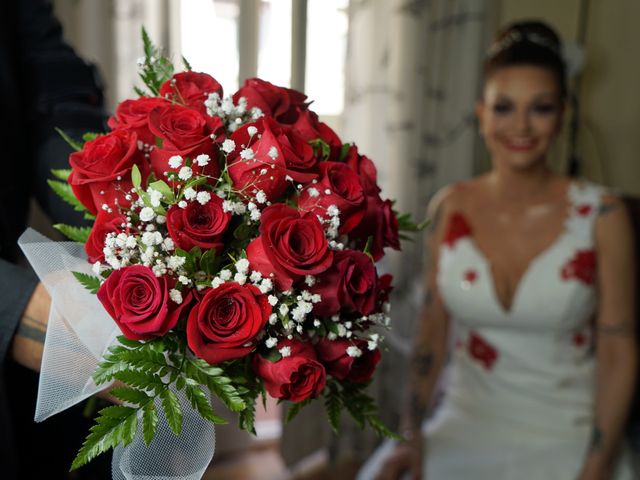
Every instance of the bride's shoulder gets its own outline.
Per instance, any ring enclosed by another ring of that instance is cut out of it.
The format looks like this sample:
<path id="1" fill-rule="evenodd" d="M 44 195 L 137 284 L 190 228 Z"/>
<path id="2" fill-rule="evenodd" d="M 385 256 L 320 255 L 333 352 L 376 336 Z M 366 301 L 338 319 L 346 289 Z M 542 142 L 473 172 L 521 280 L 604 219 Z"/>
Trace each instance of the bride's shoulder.
<path id="1" fill-rule="evenodd" d="M 439 189 L 433 196 L 429 203 L 428 212 L 432 214 L 439 211 L 444 213 L 448 212 L 452 212 L 465 209 L 465 205 L 472 201 L 477 194 L 478 189 L 481 182 L 480 177 L 467 180 L 455 182 Z"/>

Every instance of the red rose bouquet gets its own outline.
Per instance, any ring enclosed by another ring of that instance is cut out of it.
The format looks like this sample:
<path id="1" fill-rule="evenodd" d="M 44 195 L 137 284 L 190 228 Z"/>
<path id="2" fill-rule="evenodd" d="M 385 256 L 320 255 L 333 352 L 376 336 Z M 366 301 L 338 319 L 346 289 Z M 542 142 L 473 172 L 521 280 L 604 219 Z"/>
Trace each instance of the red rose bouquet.
<path id="1" fill-rule="evenodd" d="M 140 74 L 149 90 L 121 103 L 109 121 L 110 133 L 85 136 L 85 143 L 70 156 L 70 171 L 56 171 L 52 187 L 94 221 L 91 229 L 57 225 L 70 239 L 83 243 L 94 274 L 75 274 L 82 284 L 92 291 L 122 334 L 103 357 L 92 379 L 98 385 L 117 380 L 127 385 L 110 390 L 123 403 L 103 409 L 72 466 L 79 467 L 107 449 L 133 441 L 140 426 L 145 443 L 151 443 L 161 418 L 176 435 L 181 432 L 184 409 L 191 408 L 209 422 L 221 422 L 208 400 L 211 391 L 239 416 L 240 427 L 252 432 L 256 398 L 263 393 L 292 403 L 289 419 L 311 400 L 324 395 L 331 426 L 337 431 L 342 409 L 348 411 L 362 427 L 367 423 L 381 435 L 394 436 L 378 419 L 374 402 L 364 391 L 381 357 L 379 328 L 388 326 L 389 277 L 380 278 L 374 262 L 383 257 L 385 247 L 399 249 L 400 231 L 420 228 L 393 211 L 391 201 L 381 199 L 374 164 L 353 145 L 345 144 L 310 108 L 303 93 L 251 78 L 232 96 L 224 96 L 222 86 L 211 76 L 189 70 L 174 75 L 172 65 L 145 39 L 147 55 Z"/>

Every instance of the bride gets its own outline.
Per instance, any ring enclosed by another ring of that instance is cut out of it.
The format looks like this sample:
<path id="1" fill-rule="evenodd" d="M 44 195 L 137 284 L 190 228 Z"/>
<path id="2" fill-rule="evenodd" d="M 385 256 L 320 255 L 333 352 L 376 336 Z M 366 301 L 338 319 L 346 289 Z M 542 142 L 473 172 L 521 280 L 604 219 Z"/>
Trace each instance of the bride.
<path id="1" fill-rule="evenodd" d="M 490 173 L 444 189 L 432 202 L 428 252 L 432 259 L 424 302 L 424 315 L 417 332 L 409 378 L 408 402 L 402 426 L 403 443 L 384 445 L 360 473 L 359 479 L 496 480 L 619 480 L 632 478 L 629 462 L 622 451 L 622 434 L 630 403 L 637 362 L 634 334 L 635 310 L 632 236 L 628 217 L 620 200 L 599 186 L 552 173 L 545 162 L 550 148 L 561 127 L 566 96 L 565 75 L 558 36 L 541 22 L 521 22 L 501 31 L 486 58 L 483 98 L 476 108 L 482 132 L 494 166 Z M 444 395 L 432 418 L 419 429 L 445 363 Z"/>

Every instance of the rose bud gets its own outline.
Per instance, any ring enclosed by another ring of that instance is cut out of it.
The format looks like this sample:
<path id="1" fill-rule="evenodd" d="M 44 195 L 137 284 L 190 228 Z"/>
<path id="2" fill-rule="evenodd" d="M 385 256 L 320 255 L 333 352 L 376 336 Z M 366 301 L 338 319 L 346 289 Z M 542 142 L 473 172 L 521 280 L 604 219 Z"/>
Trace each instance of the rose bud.
<path id="1" fill-rule="evenodd" d="M 326 123 L 320 122 L 316 113 L 309 110 L 299 110 L 298 117 L 293 127 L 296 131 L 306 142 L 310 142 L 314 140 L 321 139 L 330 146 L 330 153 L 327 160 L 332 161 L 338 161 L 340 157 L 342 142 L 338 136 Z"/>
<path id="2" fill-rule="evenodd" d="M 339 210 L 340 226 L 338 230 L 342 235 L 349 232 L 361 222 L 366 210 L 366 198 L 358 175 L 348 166 L 342 163 L 334 162 L 321 162 L 319 166 L 321 174 L 320 180 L 315 184 L 308 185 L 301 193 L 298 203 L 300 210 L 312 212 L 326 219 L 331 217 L 329 207 L 334 206 Z"/>
<path id="3" fill-rule="evenodd" d="M 272 310 L 266 295 L 262 294 L 258 288 L 249 284 L 241 285 L 235 282 L 226 282 L 215 288 L 207 289 L 199 302 L 194 306 L 189 315 L 187 323 L 187 343 L 195 355 L 211 364 L 241 358 L 248 354 L 255 348 L 256 337 L 263 329 L 267 322 Z"/>
<path id="4" fill-rule="evenodd" d="M 307 108 L 305 101 L 307 97 L 301 92 L 291 89 L 274 85 L 267 81 L 257 78 L 246 79 L 243 85 L 233 96 L 233 101 L 237 104 L 242 96 L 247 100 L 248 108 L 258 107 L 265 115 L 275 118 L 279 123 L 288 124 L 294 123 L 297 119 L 299 114 L 298 112 Z"/>
<path id="5" fill-rule="evenodd" d="M 309 289 L 312 293 L 321 295 L 322 301 L 314 305 L 314 314 L 322 316 L 329 316 L 335 314 L 342 308 L 351 309 L 363 315 L 367 315 L 374 311 L 378 288 L 378 281 L 376 269 L 370 257 L 361 252 L 350 250 L 334 251 L 334 262 L 330 268 L 316 277 L 316 283 Z"/>
<path id="6" fill-rule="evenodd" d="M 118 212 L 114 211 L 110 213 L 102 209 L 98 214 L 93 226 L 90 234 L 84 246 L 90 263 L 101 262 L 105 262 L 104 251 L 106 236 L 110 233 L 122 233 L 122 223 L 126 221 L 125 217 Z"/>
<path id="7" fill-rule="evenodd" d="M 203 205 L 197 201 L 190 201 L 184 209 L 174 205 L 170 207 L 167 213 L 167 227 L 171 238 L 177 247 L 187 251 L 196 246 L 208 249 L 223 247 L 222 236 L 226 231 L 231 218 L 231 212 L 224 212 L 222 205 L 224 200 L 212 193 L 210 200 Z"/>
<path id="8" fill-rule="evenodd" d="M 363 383 L 370 380 L 381 357 L 380 349 L 369 350 L 367 341 L 360 339 L 350 340 L 344 339 L 330 340 L 323 338 L 316 346 L 316 351 L 319 359 L 325 367 L 328 373 L 339 380 L 345 380 L 357 383 Z M 350 348 L 356 350 L 349 356 Z"/>
<path id="9" fill-rule="evenodd" d="M 246 249 L 247 257 L 253 269 L 259 272 L 266 277 L 273 273 L 275 282 L 281 290 L 287 290 L 292 287 L 294 281 L 308 275 L 316 275 L 326 270 L 332 264 L 333 253 L 330 249 L 320 222 L 313 213 L 302 213 L 291 207 L 283 204 L 277 204 L 268 207 L 262 212 L 260 230 L 260 236 L 252 241 Z"/>
<path id="10" fill-rule="evenodd" d="M 207 175 L 216 179 L 221 171 L 217 159 L 218 149 L 217 145 L 226 139 L 222 120 L 218 117 L 210 117 L 190 108 L 176 104 L 167 106 L 154 109 L 149 113 L 149 127 L 151 132 L 162 141 L 162 147 L 156 147 L 151 150 L 151 162 L 154 173 L 157 178 L 164 178 L 164 172 L 171 171 L 177 171 L 181 168 L 170 168 L 169 159 L 173 156 L 190 157 L 193 161 L 199 154 L 207 154 L 211 159 L 206 166 L 199 166 L 195 161 L 191 167 L 196 174 Z"/>
<path id="11" fill-rule="evenodd" d="M 141 172 L 143 180 L 148 176 L 149 167 L 137 145 L 137 135 L 133 132 L 119 130 L 98 137 L 93 140 L 86 142 L 82 150 L 71 154 L 69 160 L 72 170 L 68 181 L 75 195 L 82 204 L 95 216 L 105 203 L 114 210 L 118 205 L 127 206 L 131 203 L 124 197 L 132 187 L 131 178 L 131 171 L 134 164 L 138 166 Z"/>
<path id="12" fill-rule="evenodd" d="M 152 97 L 141 97 L 137 99 L 129 99 L 122 102 L 117 106 L 115 114 L 108 119 L 108 126 L 114 130 L 129 130 L 134 132 L 138 135 L 138 139 L 143 142 L 150 145 L 155 145 L 155 137 L 149 129 L 149 112 L 155 108 L 168 105 L 168 101 L 162 98 Z"/>
<path id="13" fill-rule="evenodd" d="M 223 89 L 221 85 L 218 81 L 208 74 L 190 71 L 175 74 L 172 78 L 161 85 L 159 92 L 162 97 L 172 99 L 176 102 L 193 108 L 204 114 L 206 113 L 205 101 L 210 93 L 217 93 L 222 99 L 223 93 Z"/>
<path id="14" fill-rule="evenodd" d="M 326 384 L 326 375 L 324 366 L 317 361 L 316 354 L 311 344 L 298 341 L 285 339 L 280 341 L 277 346 L 282 352 L 282 348 L 290 350 L 280 360 L 273 362 L 256 354 L 253 359 L 253 368 L 257 375 L 264 380 L 265 388 L 271 397 L 289 400 L 293 402 L 299 402 L 309 398 L 317 397 L 322 391 Z"/>
<path id="15" fill-rule="evenodd" d="M 163 335 L 176 326 L 182 312 L 190 303 L 192 296 L 190 292 L 184 297 L 182 302 L 178 304 L 170 299 L 169 291 L 172 287 L 168 278 L 164 276 L 157 278 L 150 268 L 139 265 L 134 265 L 121 268 L 112 272 L 96 293 L 98 298 L 106 310 L 118 325 L 125 336 L 132 340 L 147 340 Z"/>
<path id="16" fill-rule="evenodd" d="M 351 237 L 356 240 L 355 244 L 357 248 L 364 248 L 368 238 L 371 237 L 370 252 L 376 262 L 383 257 L 385 247 L 390 247 L 396 250 L 400 250 L 399 232 L 398 220 L 393 210 L 391 201 L 387 200 L 383 201 L 378 194 L 367 197 L 367 204 L 366 213 L 358 225 L 354 228 L 350 234 Z"/>

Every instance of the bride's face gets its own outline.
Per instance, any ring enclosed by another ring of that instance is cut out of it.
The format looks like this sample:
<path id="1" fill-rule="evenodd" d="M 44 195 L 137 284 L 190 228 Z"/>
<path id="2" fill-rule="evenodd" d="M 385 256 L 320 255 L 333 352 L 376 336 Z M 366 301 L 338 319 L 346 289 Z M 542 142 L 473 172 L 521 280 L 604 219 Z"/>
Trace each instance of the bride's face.
<path id="1" fill-rule="evenodd" d="M 561 127 L 564 107 L 557 79 L 551 71 L 542 67 L 524 65 L 502 68 L 494 72 L 487 80 L 485 84 L 483 99 L 477 106 L 477 110 L 481 131 L 494 162 L 505 167 L 524 171 L 546 161 L 547 154 Z"/>

